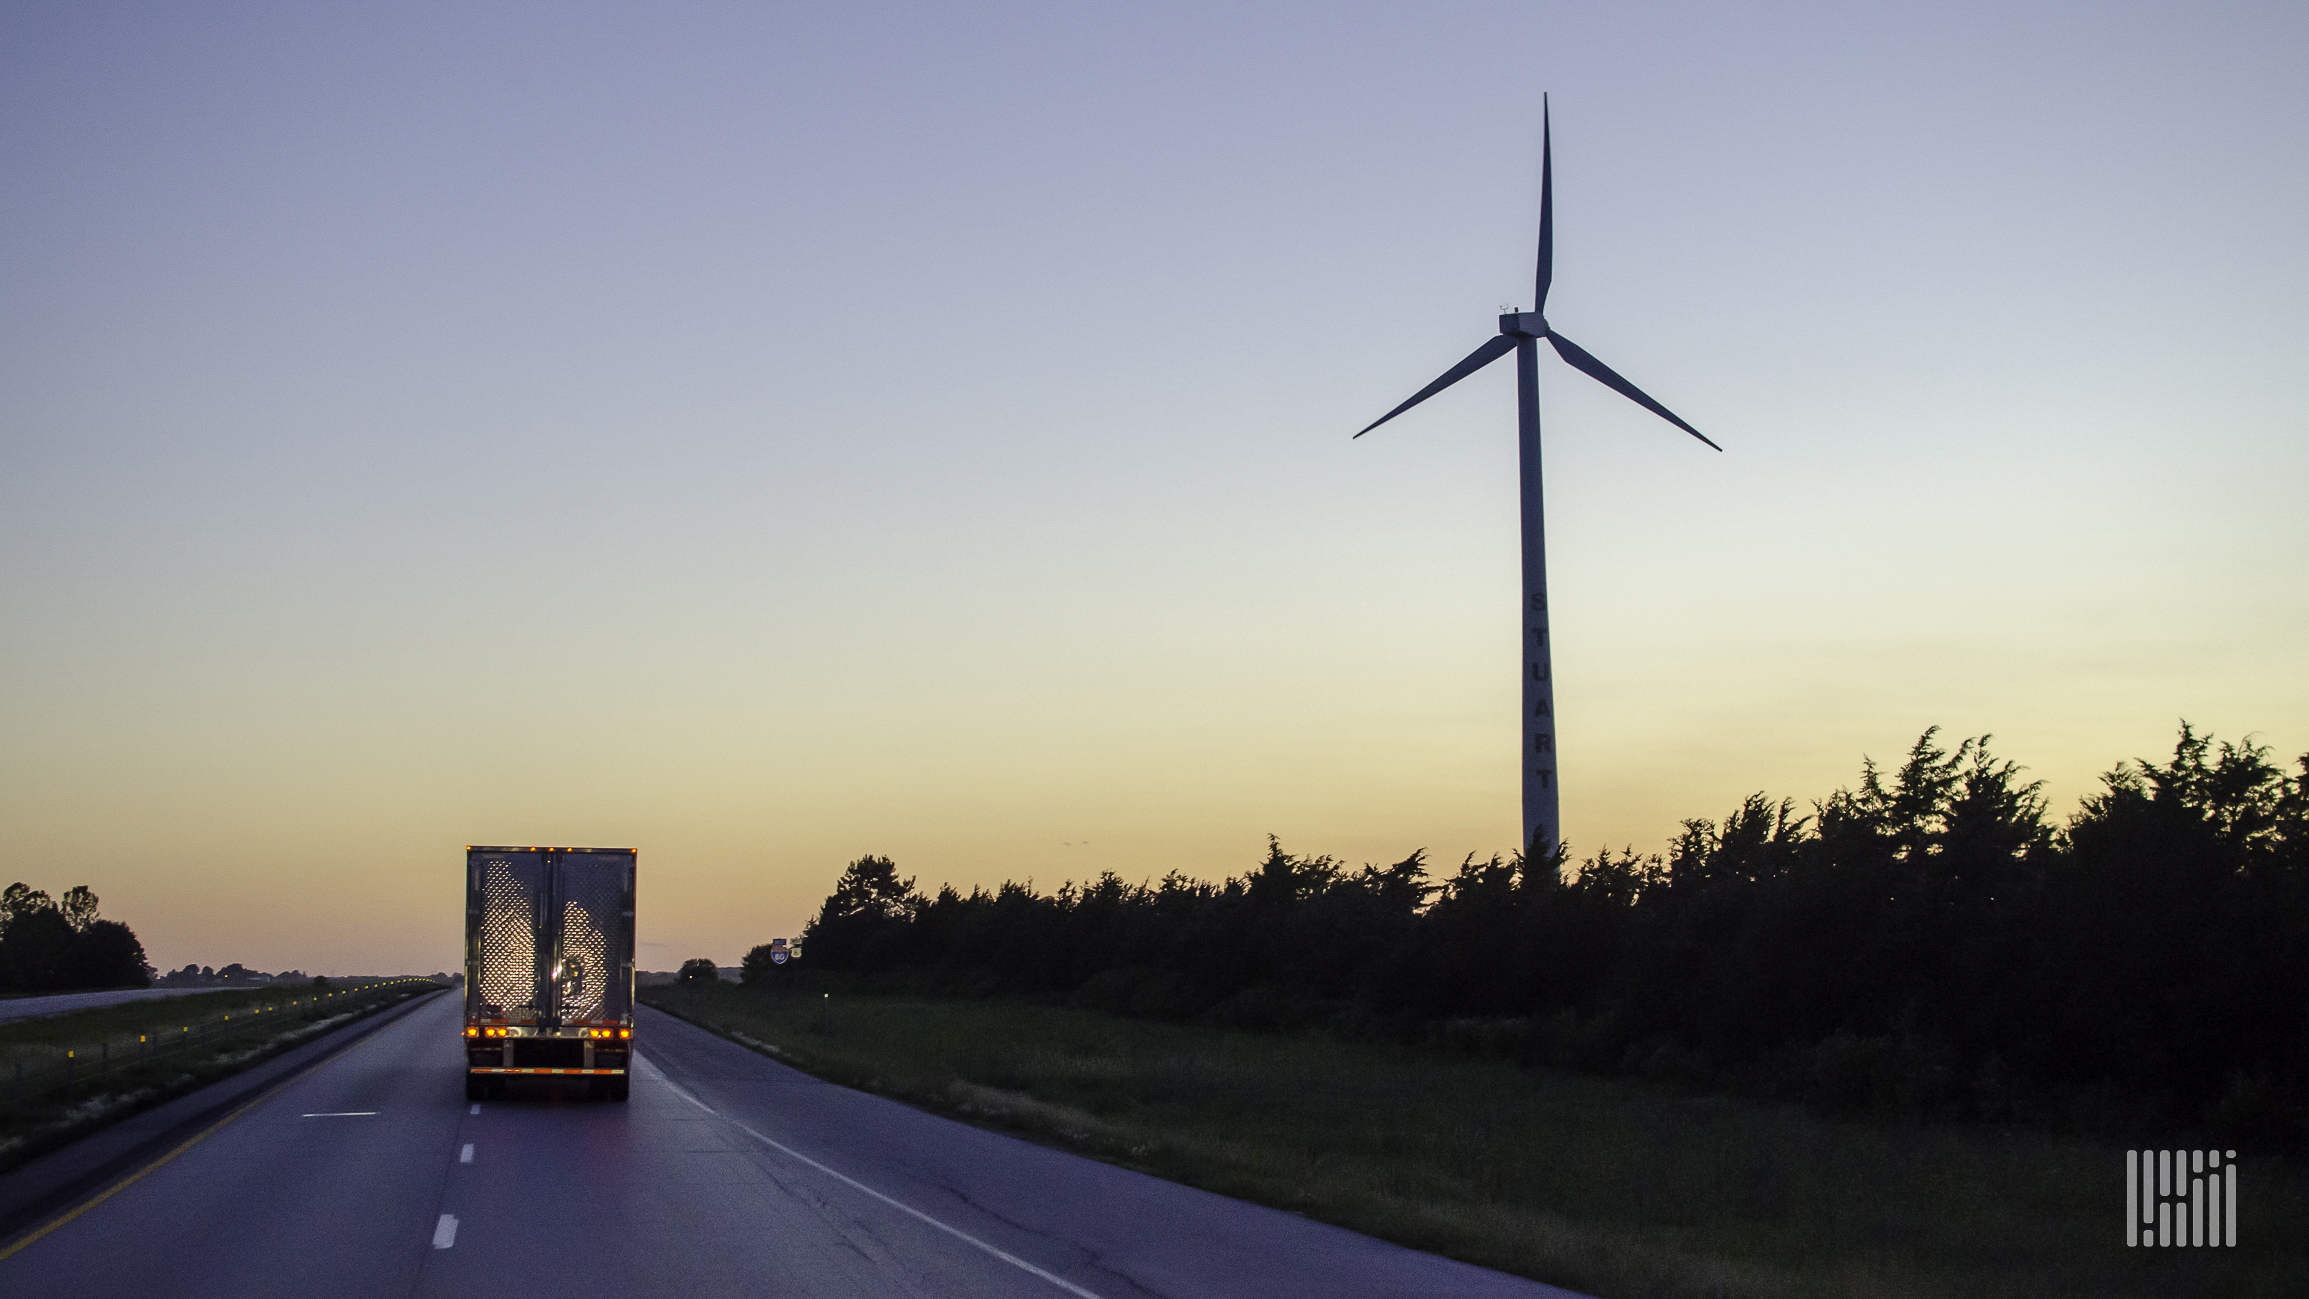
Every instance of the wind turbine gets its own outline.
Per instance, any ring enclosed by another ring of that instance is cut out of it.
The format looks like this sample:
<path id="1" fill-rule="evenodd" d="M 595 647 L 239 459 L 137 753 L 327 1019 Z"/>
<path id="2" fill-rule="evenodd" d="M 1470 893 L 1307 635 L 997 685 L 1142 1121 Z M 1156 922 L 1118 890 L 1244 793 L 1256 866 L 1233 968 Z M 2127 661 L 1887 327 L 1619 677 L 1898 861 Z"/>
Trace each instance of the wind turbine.
<path id="1" fill-rule="evenodd" d="M 1544 338 L 1565 361 L 1720 452 L 1721 447 L 1550 326 L 1543 314 L 1551 281 L 1553 245 L 1551 133 L 1543 94 L 1543 169 L 1534 307 L 1530 312 L 1512 312 L 1498 316 L 1499 333 L 1433 382 L 1357 434 L 1362 436 L 1512 351 L 1517 356 L 1524 618 L 1521 753 L 1524 848 L 1527 862 L 1552 856 L 1560 842 L 1554 695 L 1545 564 L 1538 388 L 1538 343 Z"/>

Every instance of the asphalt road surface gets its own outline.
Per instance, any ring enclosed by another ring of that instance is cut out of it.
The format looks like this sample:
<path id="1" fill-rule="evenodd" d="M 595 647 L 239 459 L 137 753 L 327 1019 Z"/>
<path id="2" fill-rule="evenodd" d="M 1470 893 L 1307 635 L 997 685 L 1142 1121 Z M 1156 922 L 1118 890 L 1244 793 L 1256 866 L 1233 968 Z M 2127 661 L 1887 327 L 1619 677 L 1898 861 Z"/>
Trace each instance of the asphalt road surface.
<path id="1" fill-rule="evenodd" d="M 1208 1296 L 1327 1299 L 1391 1296 L 1536 1299 L 1568 1292 L 1386 1244 L 1367 1237 L 973 1128 L 817 1080 L 666 1016 L 644 1010 L 637 1034 L 642 1053 L 628 1104 L 547 1099 L 465 1102 L 458 1000 L 439 996 L 284 1085 L 176 1153 L 111 1186 L 0 1262 L 0 1294 L 363 1298 L 367 1297 L 597 1294 L 648 1296 L 1073 1296 L 1077 1299 Z"/>

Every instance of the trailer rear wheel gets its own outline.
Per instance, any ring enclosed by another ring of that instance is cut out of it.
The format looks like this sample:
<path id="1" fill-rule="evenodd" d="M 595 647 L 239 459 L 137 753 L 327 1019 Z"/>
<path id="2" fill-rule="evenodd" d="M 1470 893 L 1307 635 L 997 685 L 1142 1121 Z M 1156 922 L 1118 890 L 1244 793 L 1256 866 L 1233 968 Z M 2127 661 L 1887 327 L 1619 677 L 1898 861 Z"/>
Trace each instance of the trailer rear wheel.
<path id="1" fill-rule="evenodd" d="M 617 1076 L 610 1081 L 608 1091 L 608 1098 L 614 1102 L 627 1102 L 629 1094 L 629 1076 Z"/>
<path id="2" fill-rule="evenodd" d="M 478 1102 L 485 1099 L 487 1084 L 483 1076 L 469 1073 L 466 1080 L 466 1097 L 468 1101 Z"/>

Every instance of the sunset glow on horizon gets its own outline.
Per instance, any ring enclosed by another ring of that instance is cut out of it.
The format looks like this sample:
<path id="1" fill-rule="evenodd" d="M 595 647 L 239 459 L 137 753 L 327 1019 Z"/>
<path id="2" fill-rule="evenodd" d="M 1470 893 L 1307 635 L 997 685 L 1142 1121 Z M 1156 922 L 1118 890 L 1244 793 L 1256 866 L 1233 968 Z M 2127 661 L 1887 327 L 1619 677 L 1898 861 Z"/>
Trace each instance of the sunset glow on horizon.
<path id="1" fill-rule="evenodd" d="M 1566 837 L 1574 850 L 1662 850 L 1679 826 L 1759 791 L 1809 804 L 1938 727 L 2025 765 L 2062 817 L 2120 760 L 2168 757 L 2179 727 L 2307 752 L 2309 261 L 2298 232 L 2309 203 L 2309 14 L 2274 6 L 1838 7 L 1441 5 L 507 8 L 19 8 L 0 18 L 0 594 L 1 882 L 91 887 L 164 969 L 190 962 L 337 973 L 459 969 L 465 844 L 585 844 L 638 849 L 642 965 L 659 970 L 799 933 L 848 859 L 882 853 L 925 885 L 1240 874 L 1280 842 L 1355 863 L 1511 853 L 1517 833 L 1515 392 L 1501 364 L 1354 443 L 1347 437 L 1456 360 L 1529 292 L 1542 89 L 1553 95 L 1556 256 L 1551 316 L 1726 449 L 1722 456 L 1561 366 L 1541 373 Z"/>

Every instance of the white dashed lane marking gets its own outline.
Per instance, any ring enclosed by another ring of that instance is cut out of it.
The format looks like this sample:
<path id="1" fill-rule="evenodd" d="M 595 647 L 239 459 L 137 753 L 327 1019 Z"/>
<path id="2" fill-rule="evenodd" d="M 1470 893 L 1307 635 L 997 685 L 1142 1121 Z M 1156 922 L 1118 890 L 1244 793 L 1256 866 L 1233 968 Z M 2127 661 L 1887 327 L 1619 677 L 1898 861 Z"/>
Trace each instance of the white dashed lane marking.
<path id="1" fill-rule="evenodd" d="M 458 1219 L 453 1215 L 441 1214 L 431 1241 L 434 1249 L 447 1249 L 453 1246 L 458 1226 Z"/>
<path id="2" fill-rule="evenodd" d="M 474 1145 L 468 1142 L 462 1148 L 459 1158 L 460 1164 L 472 1164 L 474 1157 Z"/>

